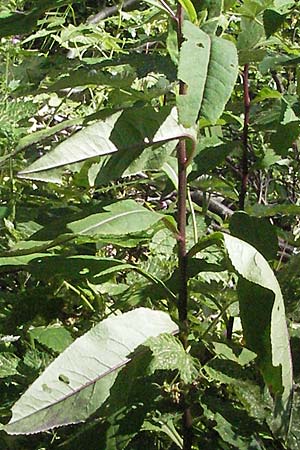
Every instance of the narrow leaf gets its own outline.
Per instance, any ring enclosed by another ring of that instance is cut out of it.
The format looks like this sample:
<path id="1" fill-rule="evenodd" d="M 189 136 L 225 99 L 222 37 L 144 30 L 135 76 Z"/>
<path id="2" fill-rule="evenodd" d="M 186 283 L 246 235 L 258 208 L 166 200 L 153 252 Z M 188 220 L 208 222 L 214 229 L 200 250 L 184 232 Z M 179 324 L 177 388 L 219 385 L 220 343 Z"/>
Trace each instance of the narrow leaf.
<path id="1" fill-rule="evenodd" d="M 191 1 L 192 0 L 179 0 L 179 2 L 187 13 L 191 22 L 196 22 L 197 18 L 197 14 L 193 4 Z"/>
<path id="2" fill-rule="evenodd" d="M 120 369 L 129 362 L 132 352 L 150 337 L 157 336 L 162 333 L 173 333 L 177 331 L 177 326 L 166 313 L 145 308 L 140 308 L 130 312 L 104 320 L 68 347 L 45 371 L 29 388 L 12 408 L 12 417 L 9 423 L 3 428 L 10 434 L 29 434 L 47 430 L 60 426 L 83 421 L 96 411 L 106 399 Z"/>

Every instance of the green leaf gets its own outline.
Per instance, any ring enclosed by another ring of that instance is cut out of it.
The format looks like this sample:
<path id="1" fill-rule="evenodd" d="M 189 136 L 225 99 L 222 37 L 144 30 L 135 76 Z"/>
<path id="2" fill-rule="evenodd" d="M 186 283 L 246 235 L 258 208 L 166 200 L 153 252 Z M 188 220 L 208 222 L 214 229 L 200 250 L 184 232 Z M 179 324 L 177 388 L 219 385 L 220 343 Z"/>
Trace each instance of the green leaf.
<path id="1" fill-rule="evenodd" d="M 300 214 L 300 206 L 292 204 L 273 204 L 265 205 L 259 204 L 255 204 L 247 207 L 247 212 L 252 215 L 260 217 L 271 217 L 279 214 L 284 216 L 285 215 L 296 216 Z"/>
<path id="2" fill-rule="evenodd" d="M 64 89 L 69 88 L 81 86 L 103 86 L 107 85 L 112 87 L 121 88 L 130 87 L 135 79 L 137 75 L 132 71 L 130 72 L 125 69 L 121 72 L 114 75 L 107 73 L 100 69 L 97 70 L 97 67 L 92 66 L 88 67 L 79 68 L 60 78 L 56 82 L 49 86 L 49 91 L 54 92 Z"/>
<path id="3" fill-rule="evenodd" d="M 6 352 L 2 352 L 4 353 L 0 353 L 0 379 L 6 377 L 15 375 L 19 373 L 17 369 L 18 363 L 19 365 L 20 360 L 17 356 L 12 353 Z"/>
<path id="4" fill-rule="evenodd" d="M 228 155 L 240 147 L 240 143 L 236 142 L 218 143 L 218 145 L 202 148 L 201 142 L 198 143 L 196 151 L 196 155 L 193 161 L 192 171 L 189 176 L 189 180 L 192 180 L 196 178 L 213 170 L 223 162 Z"/>
<path id="5" fill-rule="evenodd" d="M 133 161 L 135 161 L 145 148 L 179 139 L 190 139 L 194 142 L 194 130 L 188 130 L 178 123 L 176 108 L 164 107 L 158 112 L 151 107 L 134 108 L 116 113 L 106 119 L 89 126 L 78 132 L 62 143 L 18 174 L 20 178 L 39 180 L 46 180 L 49 173 L 55 169 L 96 157 L 107 155 L 117 152 L 116 157 L 111 159 L 106 156 L 102 163 L 101 171 L 97 174 L 107 182 L 121 176 Z"/>
<path id="6" fill-rule="evenodd" d="M 271 70 L 276 69 L 279 65 L 279 67 L 284 66 L 296 66 L 300 63 L 300 58 L 297 56 L 291 55 L 286 55 L 278 53 L 270 55 L 269 54 L 265 57 L 259 65 L 259 69 L 262 75 L 266 75 L 270 69 Z"/>
<path id="7" fill-rule="evenodd" d="M 286 15 L 278 13 L 277 11 L 270 9 L 268 9 L 264 11 L 263 20 L 266 37 L 268 38 L 278 30 L 284 23 L 286 19 Z"/>
<path id="8" fill-rule="evenodd" d="M 100 235 L 124 235 L 138 232 L 146 230 L 162 219 L 163 215 L 147 209 L 142 206 L 133 200 L 125 200 L 123 201 L 117 202 L 104 208 L 105 212 L 91 215 L 82 219 L 69 223 L 66 227 L 74 233 L 78 235 L 87 235 L 91 236 Z"/>
<path id="9" fill-rule="evenodd" d="M 73 0 L 43 0 L 43 2 L 36 2 L 39 6 L 33 6 L 29 13 L 12 13 L 5 17 L 0 17 L 0 37 L 10 36 L 15 35 L 21 35 L 29 32 L 35 27 L 38 20 L 48 9 L 56 8 L 72 3 L 76 3 L 80 0 L 71 1 Z"/>
<path id="10" fill-rule="evenodd" d="M 192 0 L 179 0 L 179 2 L 187 13 L 191 22 L 195 23 L 197 19 L 197 14 L 193 4 L 191 1 Z"/>
<path id="11" fill-rule="evenodd" d="M 29 330 L 30 336 L 35 340 L 49 348 L 59 353 L 63 351 L 73 342 L 73 338 L 68 330 L 62 326 L 58 324 L 54 324 L 46 327 L 45 326 L 37 327 Z"/>
<path id="12" fill-rule="evenodd" d="M 207 19 L 201 27 L 202 30 L 206 33 L 212 35 L 215 33 L 218 27 L 218 24 L 221 17 L 223 6 L 223 1 L 221 0 L 212 0 L 209 2 L 208 15 Z"/>
<path id="13" fill-rule="evenodd" d="M 8 256 L 4 256 L 0 257 L 0 271 L 4 271 L 11 267 L 16 267 L 14 266 L 21 267 L 25 267 L 32 261 L 36 259 L 44 258 L 45 257 L 49 257 L 49 254 L 45 253 L 33 253 L 29 255 Z"/>
<path id="14" fill-rule="evenodd" d="M 79 338 L 62 353 L 29 388 L 12 408 L 12 418 L 4 429 L 8 434 L 29 434 L 47 430 L 60 426 L 83 421 L 96 411 L 107 398 L 119 371 L 129 362 L 133 351 L 150 337 L 165 333 L 173 333 L 177 331 L 177 326 L 166 313 L 145 308 L 140 308 L 124 314 L 106 319 Z"/>
<path id="15" fill-rule="evenodd" d="M 219 37 L 208 35 L 191 23 L 186 21 L 183 26 L 183 33 L 185 40 L 181 47 L 180 54 L 178 72 L 178 78 L 187 84 L 187 91 L 186 95 L 178 95 L 177 100 L 180 122 L 187 127 L 191 127 L 196 121 L 198 117 L 207 119 L 213 123 L 215 123 L 222 113 L 226 104 L 229 99 L 237 77 L 238 71 L 238 62 L 237 53 L 234 45 L 230 42 Z M 189 63 L 193 60 L 193 64 Z"/>
<path id="16" fill-rule="evenodd" d="M 256 249 L 247 243 L 235 237 L 224 234 L 224 243 L 232 264 L 241 277 L 238 284 L 238 293 L 240 305 L 240 312 L 244 334 L 247 346 L 258 355 L 258 362 L 265 381 L 273 395 L 275 400 L 273 426 L 274 432 L 286 437 L 290 424 L 293 383 L 292 366 L 288 333 L 286 324 L 284 304 L 279 284 L 273 272 L 264 258 Z"/>
<path id="17" fill-rule="evenodd" d="M 280 99 L 282 96 L 282 94 L 269 87 L 266 86 L 262 88 L 252 101 L 252 103 L 258 103 L 267 99 Z"/>
<path id="18" fill-rule="evenodd" d="M 150 365 L 150 372 L 152 373 L 157 370 L 175 370 L 179 372 L 181 378 L 184 383 L 192 383 L 197 378 L 199 371 L 196 364 L 196 360 L 193 359 L 191 355 L 187 353 L 180 342 L 173 335 L 163 334 L 157 337 L 153 337 L 147 340 L 144 345 L 150 348 L 154 358 Z"/>
<path id="19" fill-rule="evenodd" d="M 230 219 L 230 230 L 231 234 L 248 243 L 255 247 L 267 260 L 276 258 L 278 247 L 278 238 L 275 229 L 267 219 L 263 218 L 251 217 L 247 213 L 240 211 L 234 213 Z"/>
<path id="20" fill-rule="evenodd" d="M 102 258 L 89 255 L 78 255 L 69 257 L 57 255 L 44 255 L 48 257 L 38 258 L 34 258 L 30 263 L 26 269 L 36 277 L 48 279 L 58 275 L 72 280 L 77 279 L 88 279 L 126 269 L 131 265 L 124 263 L 124 262 L 114 258 Z"/>

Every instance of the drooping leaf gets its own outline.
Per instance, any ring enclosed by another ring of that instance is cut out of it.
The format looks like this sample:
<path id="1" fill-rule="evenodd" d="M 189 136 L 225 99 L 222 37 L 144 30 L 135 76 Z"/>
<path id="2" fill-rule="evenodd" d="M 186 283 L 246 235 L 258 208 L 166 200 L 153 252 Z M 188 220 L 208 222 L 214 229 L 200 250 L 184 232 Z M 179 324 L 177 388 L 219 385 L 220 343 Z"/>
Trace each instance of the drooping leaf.
<path id="1" fill-rule="evenodd" d="M 241 277 L 238 284 L 238 292 L 240 307 L 240 313 L 246 342 L 249 348 L 257 354 L 261 371 L 268 386 L 275 399 L 273 427 L 276 433 L 286 436 L 288 432 L 290 423 L 293 382 L 292 367 L 289 340 L 285 316 L 284 304 L 279 284 L 273 272 L 264 258 L 256 249 L 247 243 L 235 237 L 224 234 L 224 243 L 232 264 Z"/>
<path id="2" fill-rule="evenodd" d="M 68 347 L 45 371 L 29 388 L 12 408 L 12 417 L 10 421 L 4 428 L 8 434 L 28 434 L 35 433 L 60 426 L 83 421 L 96 411 L 107 398 L 117 376 L 121 368 L 129 362 L 133 351 L 150 337 L 165 333 L 172 333 L 177 331 L 177 327 L 167 314 L 159 311 L 153 311 L 146 308 L 140 308 L 130 312 L 104 320 Z"/>
<path id="3" fill-rule="evenodd" d="M 106 119 L 86 127 L 72 136 L 18 174 L 19 178 L 42 180 L 47 176 L 49 171 L 92 158 L 98 156 L 102 156 L 117 152 L 117 159 L 105 159 L 102 165 L 101 174 L 107 182 L 120 176 L 127 168 L 141 153 L 145 148 L 177 139 L 194 139 L 194 130 L 188 130 L 178 123 L 176 108 L 164 107 L 158 112 L 148 106 L 144 108 L 134 108 L 116 113 Z"/>
<path id="4" fill-rule="evenodd" d="M 178 95 L 177 100 L 180 122 L 187 127 L 193 126 L 198 117 L 205 118 L 214 123 L 215 123 L 222 113 L 226 104 L 229 99 L 237 77 L 238 69 L 238 62 L 237 53 L 235 47 L 231 42 L 215 36 L 210 36 L 191 23 L 186 21 L 183 27 L 183 33 L 185 40 L 181 46 L 178 71 L 178 78 L 187 84 L 187 91 L 186 95 Z M 193 62 L 192 66 L 190 63 L 191 59 Z"/>

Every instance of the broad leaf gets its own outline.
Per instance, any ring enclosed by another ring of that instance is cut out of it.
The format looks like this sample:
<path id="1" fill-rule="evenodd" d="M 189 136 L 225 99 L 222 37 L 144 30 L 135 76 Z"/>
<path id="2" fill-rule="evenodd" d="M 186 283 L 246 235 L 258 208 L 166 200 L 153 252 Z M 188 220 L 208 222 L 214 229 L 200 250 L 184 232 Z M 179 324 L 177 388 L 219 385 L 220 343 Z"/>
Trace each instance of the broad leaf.
<path id="1" fill-rule="evenodd" d="M 285 316 L 284 304 L 279 284 L 273 272 L 264 258 L 255 248 L 240 239 L 224 234 L 224 242 L 230 259 L 234 267 L 241 276 L 238 285 L 238 293 L 240 305 L 240 312 L 246 343 L 258 356 L 259 365 L 265 380 L 275 400 L 273 428 L 275 432 L 284 436 L 288 433 L 290 421 L 293 383 L 292 367 L 289 340 Z"/>
<path id="2" fill-rule="evenodd" d="M 57 352 L 61 352 L 65 350 L 73 341 L 73 339 L 70 333 L 67 329 L 62 326 L 58 324 L 56 324 L 49 326 L 45 327 L 43 326 L 34 328 L 29 330 L 30 337 L 49 348 Z"/>
<path id="3" fill-rule="evenodd" d="M 176 108 L 164 107 L 158 112 L 148 106 L 144 108 L 134 108 L 116 113 L 104 120 L 99 121 L 92 125 L 88 126 L 60 144 L 53 150 L 36 161 L 17 175 L 21 178 L 39 180 L 47 179 L 48 172 L 58 168 L 83 161 L 94 157 L 107 155 L 118 152 L 117 158 L 104 160 L 102 164 L 102 172 L 107 181 L 113 180 L 112 174 L 120 176 L 127 168 L 141 153 L 146 148 L 173 140 L 188 138 L 194 140 L 194 131 L 186 129 L 178 123 Z M 125 153 L 127 157 L 124 159 Z"/>
<path id="4" fill-rule="evenodd" d="M 82 219 L 68 224 L 67 227 L 73 234 L 93 236 L 98 235 L 124 235 L 139 232 L 148 229 L 164 217 L 163 215 L 149 210 L 132 200 L 124 200 L 113 204 L 104 208 L 105 212 L 91 215 Z"/>
<path id="5" fill-rule="evenodd" d="M 277 11 L 270 9 L 268 9 L 264 11 L 263 20 L 264 27 L 267 38 L 268 38 L 278 30 L 284 23 L 286 19 L 286 15 L 278 13 Z"/>
<path id="6" fill-rule="evenodd" d="M 17 369 L 18 365 L 20 362 L 20 360 L 15 354 L 7 352 L 3 352 L 5 353 L 0 353 L 0 379 L 18 374 L 18 370 Z"/>
<path id="7" fill-rule="evenodd" d="M 276 258 L 278 247 L 278 240 L 275 228 L 271 224 L 267 219 L 250 216 L 247 213 L 239 211 L 233 214 L 230 220 L 230 228 L 231 234 L 247 242 L 252 245 L 268 260 Z"/>
<path id="8" fill-rule="evenodd" d="M 148 339 L 145 345 L 149 347 L 153 354 L 154 358 L 150 365 L 150 371 L 153 372 L 156 370 L 175 370 L 179 372 L 181 378 L 184 383 L 192 383 L 197 377 L 199 373 L 196 363 L 192 356 L 185 351 L 181 343 L 173 335 L 164 334 L 160 336 Z"/>
<path id="9" fill-rule="evenodd" d="M 177 326 L 166 313 L 142 308 L 104 320 L 68 347 L 45 371 L 28 389 L 13 407 L 11 421 L 3 428 L 10 434 L 31 434 L 60 426 L 83 421 L 96 411 L 107 398 L 120 369 L 129 362 L 133 351 L 150 337 L 157 336 L 162 333 L 173 333 L 177 331 Z"/>
<path id="10" fill-rule="evenodd" d="M 238 60 L 236 48 L 230 41 L 214 36 L 210 36 L 191 23 L 186 21 L 183 27 L 183 33 L 185 41 L 182 45 L 180 52 L 178 74 L 178 78 L 187 84 L 187 91 L 186 95 L 179 95 L 177 101 L 180 122 L 186 127 L 191 127 L 196 121 L 198 117 L 205 118 L 214 123 L 215 123 L 222 113 L 226 104 L 229 99 L 237 77 L 238 71 Z M 193 60 L 193 64 L 189 63 Z"/>

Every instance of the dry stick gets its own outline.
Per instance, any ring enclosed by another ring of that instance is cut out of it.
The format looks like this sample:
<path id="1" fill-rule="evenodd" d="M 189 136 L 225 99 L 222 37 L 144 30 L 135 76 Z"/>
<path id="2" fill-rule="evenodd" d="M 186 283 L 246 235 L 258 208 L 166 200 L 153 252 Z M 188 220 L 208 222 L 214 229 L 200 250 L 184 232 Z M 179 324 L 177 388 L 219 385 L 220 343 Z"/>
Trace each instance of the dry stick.
<path id="1" fill-rule="evenodd" d="M 178 301 L 178 310 L 180 330 L 180 338 L 185 349 L 188 347 L 188 301 L 187 278 L 187 263 L 186 238 L 186 222 L 187 210 L 186 206 L 187 192 L 187 170 L 186 172 L 187 160 L 186 145 L 185 140 L 181 140 L 177 146 L 178 176 L 178 228 L 179 232 L 178 243 L 178 264 L 180 283 Z M 186 401 L 186 396 L 182 395 L 183 415 L 182 421 L 183 431 L 183 450 L 191 450 L 193 437 L 192 434 L 192 420 L 191 411 Z M 177 11 L 177 26 L 178 48 L 180 49 L 183 39 L 182 31 L 183 15 L 183 11 L 182 7 L 178 2 Z M 180 80 L 179 89 L 179 95 L 186 95 L 186 85 Z"/>
<path id="2" fill-rule="evenodd" d="M 245 205 L 245 198 L 247 193 L 248 177 L 249 173 L 248 160 L 248 145 L 250 114 L 250 106 L 249 83 L 249 64 L 245 64 L 243 74 L 243 80 L 244 114 L 244 122 L 242 139 L 243 147 L 243 151 L 241 165 L 241 186 L 239 198 L 239 209 L 244 211 Z M 227 339 L 230 340 L 232 339 L 233 328 L 234 322 L 234 317 L 230 316 L 227 326 L 226 335 Z"/>

